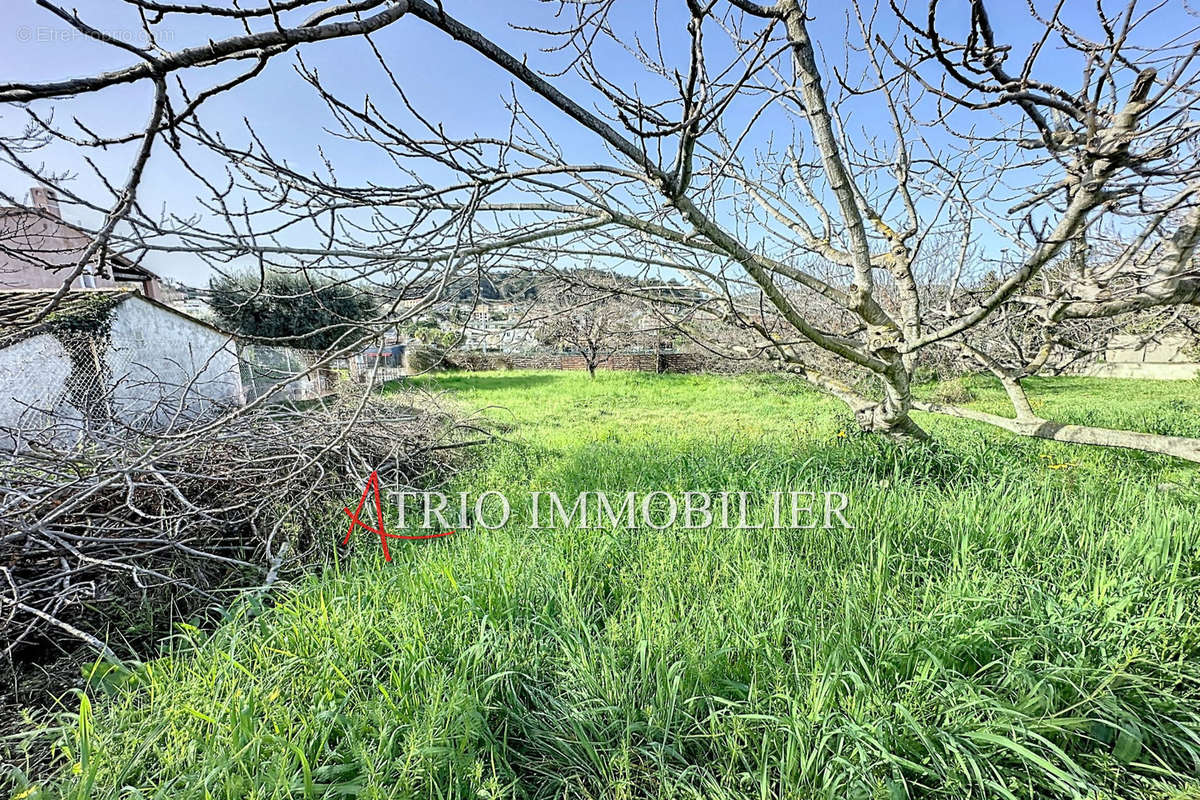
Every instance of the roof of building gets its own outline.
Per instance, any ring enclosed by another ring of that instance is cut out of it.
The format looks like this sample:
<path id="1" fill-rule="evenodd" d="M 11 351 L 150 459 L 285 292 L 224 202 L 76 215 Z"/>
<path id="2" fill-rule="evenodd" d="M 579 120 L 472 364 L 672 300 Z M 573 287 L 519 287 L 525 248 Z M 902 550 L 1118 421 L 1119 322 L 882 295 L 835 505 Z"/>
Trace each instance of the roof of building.
<path id="1" fill-rule="evenodd" d="M 125 289 L 89 289 L 68 291 L 58 302 L 49 314 L 41 315 L 57 294 L 57 290 L 0 290 L 0 349 L 41 333 L 73 326 L 84 326 L 134 295 L 132 291 Z"/>
<path id="2" fill-rule="evenodd" d="M 67 292 L 58 302 L 52 312 L 38 319 L 42 312 L 57 294 L 57 290 L 0 290 L 0 349 L 42 333 L 66 329 L 88 330 L 90 325 L 102 319 L 116 306 L 134 297 L 159 309 L 220 333 L 225 333 L 211 324 L 129 289 L 116 288 L 112 289 L 77 289 Z"/>
<path id="3" fill-rule="evenodd" d="M 31 206 L 0 206 L 0 216 L 29 216 L 40 220 L 49 225 L 58 225 L 80 236 L 91 239 L 93 235 L 84 228 L 44 209 Z M 157 274 L 138 264 L 122 253 L 107 253 L 108 266 L 113 274 L 114 279 L 127 281 L 159 279 Z M 43 231 L 40 236 L 46 236 Z"/>

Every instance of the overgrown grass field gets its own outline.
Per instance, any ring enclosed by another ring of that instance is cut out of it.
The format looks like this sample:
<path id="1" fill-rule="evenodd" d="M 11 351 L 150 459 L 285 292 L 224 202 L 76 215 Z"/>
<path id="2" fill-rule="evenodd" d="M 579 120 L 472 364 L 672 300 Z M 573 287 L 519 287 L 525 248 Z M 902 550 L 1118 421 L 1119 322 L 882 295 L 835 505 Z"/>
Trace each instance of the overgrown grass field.
<path id="1" fill-rule="evenodd" d="M 471 529 L 434 541 L 391 542 L 393 563 L 383 563 L 377 540 L 359 530 L 352 554 L 327 572 L 288 588 L 266 611 L 240 606 L 212 633 L 182 628 L 166 654 L 135 672 L 97 679 L 59 735 L 68 767 L 62 784 L 30 790 L 28 798 L 341 798 L 1186 798 L 1200 792 L 1200 473 L 1168 458 L 1020 440 L 967 423 L 924 418 L 936 444 L 900 448 L 858 434 L 838 403 L 781 378 L 549 373 L 486 373 L 441 376 L 423 383 L 494 420 L 504 436 L 449 488 L 512 496 L 513 520 L 500 530 Z M 849 530 L 529 529 L 528 492 L 743 490 L 757 496 L 791 489 L 847 492 Z M 1063 379 L 1034 382 L 1032 396 L 1058 419 L 1200 436 L 1200 384 Z M 1000 389 L 975 380 L 975 408 L 1000 410 Z M 330 518 L 330 548 L 344 532 L 342 519 Z"/>

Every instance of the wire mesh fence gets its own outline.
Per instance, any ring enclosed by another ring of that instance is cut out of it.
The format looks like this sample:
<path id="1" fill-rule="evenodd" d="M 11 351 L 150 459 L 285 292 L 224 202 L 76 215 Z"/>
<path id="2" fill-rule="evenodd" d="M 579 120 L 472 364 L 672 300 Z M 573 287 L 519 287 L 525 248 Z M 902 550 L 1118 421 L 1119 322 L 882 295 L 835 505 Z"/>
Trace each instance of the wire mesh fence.
<path id="1" fill-rule="evenodd" d="M 320 353 L 285 347 L 258 345 L 203 347 L 186 341 L 173 350 L 135 335 L 116 338 L 83 333 L 36 336 L 0 350 L 0 445 L 6 449 L 37 442 L 63 445 L 102 431 L 160 432 L 177 430 L 201 417 L 263 398 L 268 402 L 306 401 L 326 397 L 361 371 L 349 360 L 323 361 Z M 382 379 L 401 368 L 386 368 Z"/>
<path id="2" fill-rule="evenodd" d="M 280 346 L 253 344 L 240 347 L 240 374 L 246 401 L 250 402 L 269 395 L 271 400 L 286 401 L 300 401 L 318 399 L 333 392 L 345 372 L 326 362 L 321 353 Z"/>
<path id="3" fill-rule="evenodd" d="M 235 353 L 230 346 L 212 350 L 185 345 L 175 353 L 139 337 L 122 337 L 119 341 L 98 333 L 62 333 L 36 336 L 6 348 L 0 355 L 0 444 L 10 449 L 36 443 L 63 445 L 101 433 L 125 432 L 173 432 L 197 419 L 244 402 Z"/>

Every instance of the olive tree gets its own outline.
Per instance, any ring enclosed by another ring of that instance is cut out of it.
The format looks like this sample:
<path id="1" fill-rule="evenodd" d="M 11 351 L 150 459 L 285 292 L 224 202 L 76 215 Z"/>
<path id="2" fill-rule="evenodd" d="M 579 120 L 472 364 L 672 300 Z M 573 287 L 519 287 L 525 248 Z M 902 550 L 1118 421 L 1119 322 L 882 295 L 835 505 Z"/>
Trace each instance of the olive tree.
<path id="1" fill-rule="evenodd" d="M 351 283 L 317 275 L 303 275 L 292 272 L 271 271 L 260 275 L 247 272 L 225 274 L 210 280 L 209 303 L 219 321 L 245 341 L 271 341 L 311 349 L 324 349 L 338 344 L 344 337 L 352 342 L 357 331 L 376 316 L 376 299 Z"/>

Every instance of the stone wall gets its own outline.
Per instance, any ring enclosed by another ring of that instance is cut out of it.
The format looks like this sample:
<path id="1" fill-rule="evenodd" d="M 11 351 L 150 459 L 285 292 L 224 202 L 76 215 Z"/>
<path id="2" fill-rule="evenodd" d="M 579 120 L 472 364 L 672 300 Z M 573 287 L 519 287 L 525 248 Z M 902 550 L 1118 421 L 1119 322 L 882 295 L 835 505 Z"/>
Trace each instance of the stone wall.
<path id="1" fill-rule="evenodd" d="M 1139 336 L 1115 336 L 1106 351 L 1104 361 L 1073 369 L 1071 373 L 1097 377 L 1158 379 L 1189 379 L 1200 375 L 1200 365 L 1195 354 L 1198 343 L 1189 337 L 1174 335 L 1161 337 L 1154 342 L 1143 345 Z M 667 353 L 619 353 L 601 360 L 598 368 L 607 370 L 670 373 L 736 374 L 769 371 L 772 366 L 760 361 L 727 359 L 708 353 Z M 581 355 L 548 353 L 514 354 L 467 352 L 452 352 L 445 355 L 445 368 L 478 371 L 511 369 L 528 370 L 586 370 L 586 361 Z"/>
<path id="2" fill-rule="evenodd" d="M 631 371 L 658 372 L 662 371 L 659 355 L 654 353 L 622 354 L 618 353 L 601 358 L 596 365 L 600 369 L 619 371 Z M 587 364 L 584 356 L 568 354 L 561 356 L 561 369 L 568 370 L 587 370 Z"/>
<path id="3" fill-rule="evenodd" d="M 1157 336 L 1151 341 L 1145 341 L 1144 337 L 1135 335 L 1121 335 L 1112 337 L 1106 349 L 1103 361 L 1089 366 L 1084 373 L 1095 377 L 1140 378 L 1167 380 L 1193 378 L 1200 374 L 1200 364 L 1197 360 L 1197 351 L 1200 345 L 1194 338 L 1179 334 Z"/>
<path id="4" fill-rule="evenodd" d="M 504 357 L 500 357 L 502 361 L 506 359 L 510 361 L 509 368 L 520 369 L 540 370 L 563 369 L 563 356 L 558 354 L 537 353 L 535 354 L 517 355 Z"/>

